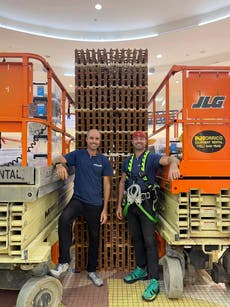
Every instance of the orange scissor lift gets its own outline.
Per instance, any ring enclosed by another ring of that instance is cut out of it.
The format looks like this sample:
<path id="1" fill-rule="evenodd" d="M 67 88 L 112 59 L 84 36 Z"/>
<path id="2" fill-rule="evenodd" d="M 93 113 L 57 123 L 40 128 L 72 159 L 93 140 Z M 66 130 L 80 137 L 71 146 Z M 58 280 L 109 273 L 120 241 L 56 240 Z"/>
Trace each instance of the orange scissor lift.
<path id="1" fill-rule="evenodd" d="M 171 298 L 180 297 L 183 292 L 184 281 L 194 281 L 195 269 L 205 269 L 209 272 L 216 283 L 222 282 L 228 287 L 230 283 L 230 153 L 230 67 L 182 66 L 173 66 L 151 98 L 149 102 L 153 115 L 153 131 L 155 150 L 163 154 L 177 156 L 180 160 L 181 179 L 170 181 L 167 177 L 167 168 L 158 175 L 161 188 L 159 198 L 159 217 L 158 230 L 161 236 L 166 242 L 166 255 L 162 258 L 164 281 L 167 295 Z M 177 112 L 169 112 L 175 105 L 179 106 Z"/>
<path id="2" fill-rule="evenodd" d="M 40 56 L 34 54 L 20 53 L 0 53 L 0 99 L 1 103 L 0 114 L 0 289 L 20 289 L 17 301 L 17 306 L 60 306 L 62 296 L 62 284 L 56 279 L 47 275 L 49 268 L 57 259 L 57 221 L 60 213 L 71 197 L 73 185 L 71 177 L 65 181 L 61 181 L 54 171 L 52 164 L 53 155 L 65 154 L 69 149 L 72 138 L 66 131 L 66 111 L 74 102 L 46 60 Z"/>

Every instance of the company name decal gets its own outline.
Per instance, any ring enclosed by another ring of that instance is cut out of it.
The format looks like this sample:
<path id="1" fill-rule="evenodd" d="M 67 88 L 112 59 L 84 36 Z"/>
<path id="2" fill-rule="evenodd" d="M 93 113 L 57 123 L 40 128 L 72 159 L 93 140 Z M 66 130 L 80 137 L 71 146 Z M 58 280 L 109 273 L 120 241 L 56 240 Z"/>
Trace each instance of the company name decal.
<path id="1" fill-rule="evenodd" d="M 200 96 L 198 99 L 198 101 L 196 103 L 192 104 L 192 109 L 200 109 L 205 108 L 203 109 L 210 108 L 214 108 L 219 109 L 217 108 L 222 108 L 224 107 L 224 103 L 226 99 L 226 96 L 213 96 L 215 97 L 207 96 Z"/>
<path id="2" fill-rule="evenodd" d="M 224 147 L 225 143 L 225 139 L 223 135 L 216 131 L 215 131 L 208 130 L 197 133 L 193 138 L 192 141 L 193 146 L 199 151 L 207 153 L 212 153 L 216 152 L 220 150 Z"/>
<path id="3" fill-rule="evenodd" d="M 1 168 L 0 171 L 0 180 L 5 180 L 18 179 L 20 179 L 18 180 L 23 179 L 21 174 L 18 169 L 14 170 L 15 169 L 7 169 Z"/>

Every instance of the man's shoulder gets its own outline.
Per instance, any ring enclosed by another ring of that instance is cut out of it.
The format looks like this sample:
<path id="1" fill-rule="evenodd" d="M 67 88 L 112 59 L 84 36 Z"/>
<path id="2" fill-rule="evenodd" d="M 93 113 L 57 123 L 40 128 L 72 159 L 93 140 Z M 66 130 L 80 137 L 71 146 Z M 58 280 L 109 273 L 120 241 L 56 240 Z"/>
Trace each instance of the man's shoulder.
<path id="1" fill-rule="evenodd" d="M 154 159 L 162 158 L 160 157 L 163 155 L 156 153 L 152 153 L 154 152 L 149 151 L 148 156 Z"/>
<path id="2" fill-rule="evenodd" d="M 97 156 L 106 158 L 107 160 L 108 158 L 108 156 L 104 153 L 99 152 L 98 151 Z"/>
<path id="3" fill-rule="evenodd" d="M 78 149 L 71 151 L 72 152 L 66 154 L 65 156 L 68 157 L 73 157 L 77 159 L 82 159 L 82 158 L 84 159 L 86 155 L 86 150 L 84 149 Z"/>
<path id="4" fill-rule="evenodd" d="M 111 176 L 113 173 L 112 167 L 110 162 L 109 157 L 102 153 L 98 153 L 97 156 L 98 162 L 101 163 L 102 166 L 104 170 L 104 176 Z"/>
<path id="5" fill-rule="evenodd" d="M 85 149 L 77 149 L 73 151 L 76 155 L 80 156 L 84 156 L 87 152 L 87 150 Z"/>
<path id="6" fill-rule="evenodd" d="M 109 157 L 102 153 L 98 153 L 97 158 L 98 158 L 104 163 L 109 163 Z"/>
<path id="7" fill-rule="evenodd" d="M 161 159 L 162 155 L 161 155 L 157 153 L 155 153 L 149 152 L 148 156 L 146 160 L 146 162 L 147 168 L 148 168 L 152 166 L 155 168 L 156 167 L 158 167 L 160 159 Z"/>
<path id="8" fill-rule="evenodd" d="M 127 162 L 128 161 L 133 157 L 134 157 L 134 153 L 132 153 L 130 154 L 123 160 Z"/>
<path id="9" fill-rule="evenodd" d="M 134 154 L 130 154 L 124 159 L 122 165 L 123 163 L 123 167 L 127 167 L 129 162 L 132 158 Z"/>

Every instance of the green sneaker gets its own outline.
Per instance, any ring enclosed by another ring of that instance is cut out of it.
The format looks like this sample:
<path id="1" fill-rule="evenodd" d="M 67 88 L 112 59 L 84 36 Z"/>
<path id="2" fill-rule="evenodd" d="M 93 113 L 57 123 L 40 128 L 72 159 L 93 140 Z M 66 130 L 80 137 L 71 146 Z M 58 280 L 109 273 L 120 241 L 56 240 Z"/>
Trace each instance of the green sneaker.
<path id="1" fill-rule="evenodd" d="M 145 291 L 144 292 L 142 296 L 142 298 L 146 301 L 150 301 L 154 300 L 157 296 L 159 292 L 159 282 L 155 279 L 151 279 L 149 284 Z"/>
<path id="2" fill-rule="evenodd" d="M 143 280 L 147 278 L 147 274 L 146 270 L 143 269 L 137 266 L 134 271 L 129 274 L 128 275 L 124 277 L 124 281 L 127 283 L 131 283 L 130 284 L 135 282 L 139 280 Z"/>

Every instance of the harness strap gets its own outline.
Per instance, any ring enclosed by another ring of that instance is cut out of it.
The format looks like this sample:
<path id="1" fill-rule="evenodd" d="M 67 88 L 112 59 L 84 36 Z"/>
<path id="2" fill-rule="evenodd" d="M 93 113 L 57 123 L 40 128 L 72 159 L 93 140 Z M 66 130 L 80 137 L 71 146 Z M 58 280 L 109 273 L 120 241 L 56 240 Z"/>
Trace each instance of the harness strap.
<path id="1" fill-rule="evenodd" d="M 147 188 L 150 188 L 151 186 L 152 185 L 148 184 L 148 179 L 146 175 L 145 170 L 147 158 L 150 152 L 149 151 L 145 151 L 142 158 L 141 163 L 141 168 L 140 166 L 141 173 L 141 177 L 139 174 L 139 177 L 143 179 L 143 181 L 147 184 Z M 126 181 L 130 177 L 133 166 L 134 156 L 134 154 L 132 154 L 128 164 L 127 170 Z"/>
<path id="2" fill-rule="evenodd" d="M 146 215 L 149 220 L 155 223 L 157 223 L 158 220 L 157 217 L 155 217 L 150 214 L 143 208 L 142 204 L 138 204 L 140 205 L 137 205 L 140 210 Z M 128 212 L 129 207 L 131 204 L 127 202 L 123 210 L 123 212 L 122 212 L 124 217 L 126 217 L 126 216 Z"/>
<path id="3" fill-rule="evenodd" d="M 149 220 L 156 223 L 158 219 L 156 218 L 158 217 L 153 216 L 144 209 L 142 205 L 142 196 L 147 193 L 141 193 L 141 189 L 139 185 L 135 184 L 132 184 L 127 190 L 127 191 L 123 198 L 123 207 L 124 205 L 123 211 L 122 213 L 125 218 L 128 212 L 129 206 L 135 203 L 142 212 L 147 216 Z M 157 201 L 157 192 L 156 190 L 158 185 L 154 183 L 154 187 L 155 199 L 153 199 L 153 211 L 156 211 L 155 206 L 155 205 Z"/>
<path id="4" fill-rule="evenodd" d="M 152 216 L 151 214 L 146 211 L 142 205 L 142 195 L 140 186 L 134 183 L 127 189 L 126 195 L 124 195 L 123 200 L 123 211 L 122 211 L 124 218 L 127 215 L 129 207 L 131 204 L 135 203 L 142 212 L 147 216 L 149 220 L 155 223 L 158 221 L 157 216 Z M 141 162 L 141 164 L 139 177 L 142 178 L 145 183 L 148 190 L 150 190 L 154 193 L 153 204 L 153 211 L 156 213 L 157 193 L 158 184 L 153 184 L 155 185 L 149 184 L 147 176 L 145 171 L 147 158 L 150 152 L 146 150 L 143 155 Z M 130 176 L 132 171 L 134 158 L 134 154 L 132 154 L 128 164 L 127 170 L 126 181 L 128 180 Z"/>

